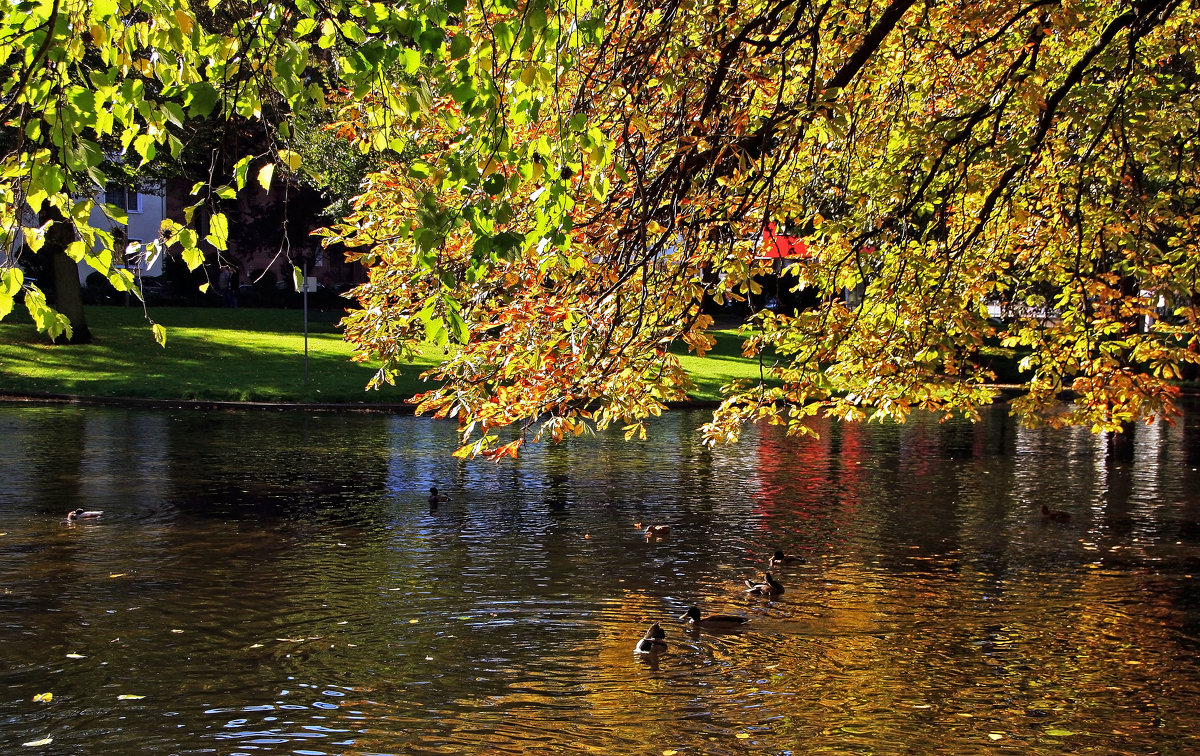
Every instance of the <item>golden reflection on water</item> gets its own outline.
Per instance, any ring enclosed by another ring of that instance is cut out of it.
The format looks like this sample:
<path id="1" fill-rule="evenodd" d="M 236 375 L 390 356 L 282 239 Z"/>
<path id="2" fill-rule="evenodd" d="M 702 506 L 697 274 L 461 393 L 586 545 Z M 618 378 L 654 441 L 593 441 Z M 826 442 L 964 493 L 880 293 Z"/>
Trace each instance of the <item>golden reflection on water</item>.
<path id="1" fill-rule="evenodd" d="M 45 753 L 664 753 L 1195 753 L 1200 608 L 1193 575 L 1200 561 L 1196 423 L 1140 432 L 1121 450 L 1079 431 L 1021 431 L 997 413 L 977 425 L 822 426 L 820 439 L 787 439 L 765 428 L 739 447 L 706 451 L 689 432 L 696 418 L 674 412 L 645 444 L 624 445 L 609 438 L 534 451 L 514 464 L 463 463 L 443 453 L 454 444 L 453 427 L 410 418 L 258 416 L 0 408 L 0 456 L 13 463 L 0 503 L 0 690 L 1 751 L 52 736 Z M 775 547 L 808 560 L 775 570 L 787 591 L 771 601 L 745 596 L 743 580 L 758 577 Z M 741 632 L 694 631 L 676 619 L 691 604 L 752 618 Z M 670 649 L 653 660 L 635 660 L 632 649 L 651 621 L 663 624 Z M 106 510 L 100 522 L 67 527 L 61 516 L 76 505 Z M 648 543 L 634 523 L 671 523 L 671 537 Z M 1041 503 L 1072 512 L 1071 524 L 1043 522 Z M 451 494 L 434 512 L 424 502 L 430 483 Z"/>

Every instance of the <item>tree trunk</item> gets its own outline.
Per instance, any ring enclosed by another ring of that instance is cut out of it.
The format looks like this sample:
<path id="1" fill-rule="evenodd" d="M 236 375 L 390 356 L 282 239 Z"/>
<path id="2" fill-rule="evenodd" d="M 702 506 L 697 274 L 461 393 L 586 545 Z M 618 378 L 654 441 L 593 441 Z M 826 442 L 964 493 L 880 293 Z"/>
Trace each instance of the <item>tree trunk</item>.
<path id="1" fill-rule="evenodd" d="M 92 336 L 86 322 L 81 288 L 77 263 L 66 254 L 66 248 L 74 239 L 73 228 L 54 210 L 50 210 L 55 221 L 47 231 L 44 252 L 49 255 L 53 272 L 55 292 L 55 308 L 70 320 L 72 328 L 72 336 L 65 342 L 73 344 L 91 343 Z"/>

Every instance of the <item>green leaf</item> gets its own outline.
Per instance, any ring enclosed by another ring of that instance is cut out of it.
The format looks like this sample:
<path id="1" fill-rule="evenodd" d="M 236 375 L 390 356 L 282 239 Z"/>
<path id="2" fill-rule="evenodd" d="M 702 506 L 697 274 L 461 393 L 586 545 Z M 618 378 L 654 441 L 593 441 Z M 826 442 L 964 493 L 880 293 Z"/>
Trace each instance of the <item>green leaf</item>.
<path id="1" fill-rule="evenodd" d="M 245 156 L 236 163 L 234 167 L 234 172 L 235 184 L 238 190 L 244 189 L 248 175 L 249 165 L 252 160 L 252 156 Z"/>
<path id="2" fill-rule="evenodd" d="M 405 48 L 402 53 L 404 64 L 404 69 L 408 74 L 412 74 L 416 73 L 420 66 L 421 60 L 421 55 L 419 51 L 409 48 Z"/>
<path id="3" fill-rule="evenodd" d="M 223 251 L 227 250 L 229 233 L 228 220 L 227 216 L 222 213 L 216 213 L 211 216 L 209 223 L 210 232 L 206 238 L 211 244 L 219 250 Z"/>
<path id="4" fill-rule="evenodd" d="M 189 270 L 193 271 L 200 267 L 204 261 L 204 253 L 196 247 L 184 247 L 182 254 L 184 260 Z"/>
<path id="5" fill-rule="evenodd" d="M 76 240 L 69 243 L 64 251 L 73 261 L 78 262 L 82 260 L 87 253 L 87 247 L 82 240 Z"/>
<path id="6" fill-rule="evenodd" d="M 45 333 L 52 341 L 65 334 L 69 340 L 73 335 L 73 328 L 68 318 L 47 305 L 44 294 L 39 289 L 28 289 L 25 294 L 25 305 L 39 332 Z M 68 654 L 68 659 L 73 655 Z"/>
<path id="7" fill-rule="evenodd" d="M 347 22 L 342 24 L 341 29 L 344 36 L 356 45 L 360 45 L 366 41 L 366 35 L 358 25 L 353 22 Z"/>
<path id="8" fill-rule="evenodd" d="M 188 87 L 188 92 L 184 99 L 184 103 L 188 106 L 190 116 L 207 116 L 211 114 L 220 98 L 218 91 L 213 85 L 207 82 L 198 82 Z"/>
<path id="9" fill-rule="evenodd" d="M 504 53 L 508 53 L 512 48 L 514 41 L 514 36 L 511 28 L 507 22 L 499 22 L 494 26 L 493 31 L 494 36 L 498 50 Z"/>
<path id="10" fill-rule="evenodd" d="M 445 34 L 441 28 L 434 27 L 426 30 L 419 35 L 418 42 L 423 51 L 433 53 L 437 52 L 444 42 Z"/>
<path id="11" fill-rule="evenodd" d="M 335 25 L 331 19 L 325 19 L 321 25 L 321 35 L 318 41 L 318 47 L 321 49 L 329 49 L 337 42 L 337 30 Z"/>
<path id="12" fill-rule="evenodd" d="M 15 267 L 11 267 L 0 270 L 0 294 L 5 294 L 11 297 L 15 297 L 20 290 L 23 283 L 24 277 L 23 271 L 19 268 Z"/>
<path id="13" fill-rule="evenodd" d="M 134 146 L 135 150 L 143 159 L 142 163 L 143 165 L 153 160 L 156 154 L 156 146 L 154 138 L 146 134 L 141 134 L 134 139 Z"/>
<path id="14" fill-rule="evenodd" d="M 177 126 L 182 127 L 185 117 L 184 111 L 179 104 L 172 102 L 165 102 L 161 104 L 161 111 L 168 121 Z"/>
<path id="15" fill-rule="evenodd" d="M 12 312 L 15 302 L 15 292 L 9 292 L 7 289 L 7 282 L 4 282 L 0 289 L 0 321 Z M 5 270 L 4 275 L 10 271 Z"/>
<path id="16" fill-rule="evenodd" d="M 291 150 L 284 149 L 279 151 L 278 154 L 279 158 L 286 164 L 291 171 L 296 171 L 300 166 L 302 162 L 302 158 L 301 155 Z"/>
<path id="17" fill-rule="evenodd" d="M 90 4 L 90 17 L 96 21 L 103 21 L 112 16 L 117 12 L 118 4 L 118 0 L 94 0 Z"/>

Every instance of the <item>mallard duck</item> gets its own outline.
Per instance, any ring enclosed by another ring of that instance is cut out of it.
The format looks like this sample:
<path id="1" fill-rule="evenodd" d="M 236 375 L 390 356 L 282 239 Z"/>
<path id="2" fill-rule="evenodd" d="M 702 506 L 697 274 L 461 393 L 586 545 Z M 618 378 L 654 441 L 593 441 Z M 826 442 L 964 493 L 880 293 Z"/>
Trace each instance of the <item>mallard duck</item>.
<path id="1" fill-rule="evenodd" d="M 81 519 L 95 519 L 100 517 L 103 513 L 102 511 L 90 510 L 85 510 L 81 508 L 78 508 L 68 513 L 67 517 L 67 521 L 70 522 Z"/>
<path id="2" fill-rule="evenodd" d="M 666 634 L 658 623 L 653 623 L 648 630 L 645 635 L 637 644 L 634 650 L 634 655 L 651 655 L 660 653 L 667 649 L 667 644 L 664 639 Z"/>
<path id="3" fill-rule="evenodd" d="M 782 550 L 776 550 L 773 555 L 769 560 L 769 567 L 776 568 L 791 564 L 802 564 L 806 563 L 805 558 L 786 555 Z"/>
<path id="4" fill-rule="evenodd" d="M 695 626 L 719 628 L 731 628 L 738 627 L 750 621 L 749 618 L 740 615 L 718 614 L 703 616 L 697 606 L 692 606 L 678 619 L 688 621 Z"/>
<path id="5" fill-rule="evenodd" d="M 1071 516 L 1069 512 L 1058 510 L 1050 510 L 1047 505 L 1043 504 L 1041 508 L 1043 519 L 1055 522 L 1068 522 L 1071 520 Z"/>
<path id="6" fill-rule="evenodd" d="M 436 507 L 441 502 L 447 501 L 448 497 L 446 495 L 439 493 L 438 487 L 431 487 L 428 502 L 430 507 Z"/>
<path id="7" fill-rule="evenodd" d="M 756 596 L 773 596 L 782 594 L 784 591 L 784 586 L 773 578 L 769 572 L 764 572 L 764 582 L 760 583 L 755 583 L 749 580 L 745 581 L 747 588 L 747 593 Z"/>
<path id="8" fill-rule="evenodd" d="M 665 524 L 653 524 L 646 527 L 644 532 L 647 539 L 652 539 L 664 538 L 670 535 L 672 526 Z"/>

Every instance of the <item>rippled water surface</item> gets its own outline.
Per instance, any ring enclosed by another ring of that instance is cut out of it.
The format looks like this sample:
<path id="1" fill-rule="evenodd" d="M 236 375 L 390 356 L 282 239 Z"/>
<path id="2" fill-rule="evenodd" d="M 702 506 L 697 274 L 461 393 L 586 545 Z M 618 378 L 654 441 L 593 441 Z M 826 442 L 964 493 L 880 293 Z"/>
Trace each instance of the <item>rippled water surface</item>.
<path id="1" fill-rule="evenodd" d="M 1183 754 L 1200 752 L 1200 592 L 1200 418 L 1192 415 L 1173 428 L 1143 427 L 1114 445 L 1080 431 L 1021 431 L 999 411 L 978 424 L 916 422 L 903 426 L 820 426 L 820 439 L 789 439 L 764 427 L 735 447 L 706 450 L 691 432 L 702 416 L 673 412 L 638 445 L 607 437 L 533 449 L 519 461 L 498 464 L 453 460 L 454 426 L 422 419 L 370 415 L 246 414 L 3 406 L 0 417 L 0 752 L 27 754 L 393 754 L 486 753 Z M 771 601 L 744 596 L 743 580 L 757 576 L 775 547 L 807 560 L 776 571 L 787 593 Z M 743 633 L 691 632 L 675 618 L 690 605 L 751 617 Z M 631 649 L 654 620 L 666 628 L 669 650 L 654 661 L 637 661 Z M 75 507 L 105 510 L 101 520 L 68 526 L 63 515 Z M 670 538 L 647 543 L 637 524 L 670 523 Z M 1070 512 L 1069 524 L 1043 521 L 1040 505 Z M 451 496 L 432 512 L 425 501 L 430 484 Z"/>

